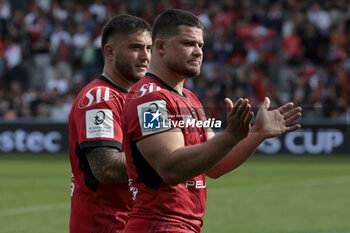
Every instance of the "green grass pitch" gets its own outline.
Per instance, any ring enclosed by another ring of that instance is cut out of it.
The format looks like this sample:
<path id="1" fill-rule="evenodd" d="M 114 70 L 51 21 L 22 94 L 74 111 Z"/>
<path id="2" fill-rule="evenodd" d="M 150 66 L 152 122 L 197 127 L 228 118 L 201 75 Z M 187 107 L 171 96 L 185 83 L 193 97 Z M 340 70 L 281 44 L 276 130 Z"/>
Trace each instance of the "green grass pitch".
<path id="1" fill-rule="evenodd" d="M 207 208 L 202 232 L 207 233 L 341 233 L 350 233 L 350 156 L 324 156 L 316 155 L 310 156 L 294 155 L 275 156 L 255 155 L 238 169 L 216 180 L 207 179 L 208 195 Z M 70 168 L 68 155 L 32 154 L 2 154 L 0 156 L 0 233 L 68 233 L 70 190 Z"/>

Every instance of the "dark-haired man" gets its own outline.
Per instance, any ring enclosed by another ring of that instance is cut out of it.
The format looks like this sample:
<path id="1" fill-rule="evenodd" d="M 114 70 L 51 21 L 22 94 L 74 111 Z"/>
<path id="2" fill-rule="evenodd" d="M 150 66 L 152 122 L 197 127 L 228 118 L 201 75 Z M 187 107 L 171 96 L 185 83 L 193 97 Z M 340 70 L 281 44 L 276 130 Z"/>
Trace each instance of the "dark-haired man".
<path id="1" fill-rule="evenodd" d="M 71 167 L 72 171 L 70 233 L 79 233 L 106 232 L 111 233 L 121 232 L 124 227 L 129 209 L 130 199 L 129 189 L 127 185 L 127 178 L 125 158 L 121 145 L 123 141 L 120 117 L 128 89 L 146 73 L 150 61 L 151 51 L 151 27 L 147 22 L 140 18 L 128 15 L 119 15 L 109 20 L 104 27 L 102 33 L 102 47 L 105 63 L 102 75 L 86 85 L 79 94 L 74 103 L 69 118 L 70 145 L 69 146 Z"/>
<path id="2" fill-rule="evenodd" d="M 206 201 L 206 176 L 216 178 L 234 169 L 244 162 L 256 149 L 264 139 L 298 129 L 300 125 L 288 126 L 301 116 L 301 107 L 293 108 L 293 103 L 288 103 L 275 110 L 268 111 L 270 103 L 267 97 L 258 112 L 254 126 L 250 127 L 253 115 L 248 99 L 239 98 L 234 104 L 229 98 L 225 99 L 227 110 L 227 127 L 222 133 L 215 135 L 208 125 L 203 107 L 196 97 L 188 90 L 183 88 L 184 80 L 189 77 L 194 77 L 199 74 L 202 61 L 203 33 L 203 25 L 196 16 L 186 11 L 174 9 L 163 12 L 158 16 L 153 25 L 152 36 L 152 58 L 148 74 L 133 86 L 127 97 L 122 115 L 122 124 L 124 136 L 124 148 L 126 156 L 130 187 L 134 203 L 124 232 L 129 233 L 140 232 L 200 232 Z"/>

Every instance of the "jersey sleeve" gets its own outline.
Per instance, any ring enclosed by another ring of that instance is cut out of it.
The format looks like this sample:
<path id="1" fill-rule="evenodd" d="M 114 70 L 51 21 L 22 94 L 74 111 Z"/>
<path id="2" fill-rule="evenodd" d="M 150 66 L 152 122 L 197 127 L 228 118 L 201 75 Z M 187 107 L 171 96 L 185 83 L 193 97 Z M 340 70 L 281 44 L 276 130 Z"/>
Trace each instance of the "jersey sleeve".
<path id="1" fill-rule="evenodd" d="M 123 121 L 125 122 L 126 131 L 131 137 L 132 141 L 137 141 L 145 137 L 167 131 L 177 127 L 177 126 L 172 123 L 176 121 L 176 105 L 165 93 L 160 91 L 161 92 L 154 92 L 140 98 L 134 99 L 130 99 L 130 101 L 125 109 Z"/>
<path id="2" fill-rule="evenodd" d="M 117 148 L 120 152 L 122 149 L 122 140 L 123 138 L 121 126 L 121 115 L 122 104 L 117 100 L 112 101 L 104 101 L 89 108 L 77 109 L 77 117 L 76 115 L 78 141 L 81 150 L 94 147 L 102 147 L 104 146 Z"/>

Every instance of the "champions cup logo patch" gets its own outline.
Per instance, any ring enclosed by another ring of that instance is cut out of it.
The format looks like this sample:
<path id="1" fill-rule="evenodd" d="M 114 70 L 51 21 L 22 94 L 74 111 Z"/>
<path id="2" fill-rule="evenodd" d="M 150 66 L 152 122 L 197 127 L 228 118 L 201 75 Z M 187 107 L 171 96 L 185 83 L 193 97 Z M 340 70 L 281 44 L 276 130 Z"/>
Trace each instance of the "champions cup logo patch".
<path id="1" fill-rule="evenodd" d="M 86 125 L 86 138 L 114 138 L 114 132 L 113 115 L 113 111 L 110 109 L 95 109 L 87 111 L 86 111 L 85 115 Z"/>
<path id="2" fill-rule="evenodd" d="M 105 115 L 106 116 L 104 112 L 102 111 L 98 111 L 100 112 L 97 112 L 94 118 L 94 123 L 95 125 L 99 125 L 103 123 L 105 119 Z"/>

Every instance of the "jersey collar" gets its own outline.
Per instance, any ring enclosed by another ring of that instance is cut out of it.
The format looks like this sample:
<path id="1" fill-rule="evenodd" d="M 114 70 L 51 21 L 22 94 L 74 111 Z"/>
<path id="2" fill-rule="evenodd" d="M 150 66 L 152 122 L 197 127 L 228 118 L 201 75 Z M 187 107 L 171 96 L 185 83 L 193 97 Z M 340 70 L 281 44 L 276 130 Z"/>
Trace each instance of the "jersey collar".
<path id="1" fill-rule="evenodd" d="M 97 78 L 99 79 L 106 82 L 117 89 L 126 94 L 128 93 L 128 91 L 118 86 L 114 83 L 112 82 L 108 79 L 102 75 L 101 75 Z"/>
<path id="2" fill-rule="evenodd" d="M 187 98 L 187 94 L 184 92 L 183 91 L 181 95 L 177 90 L 176 90 L 170 86 L 165 82 L 157 76 L 155 74 L 146 72 L 145 76 L 150 77 L 154 79 L 164 86 L 167 89 L 172 92 L 173 92 L 178 95 L 182 97 Z"/>

